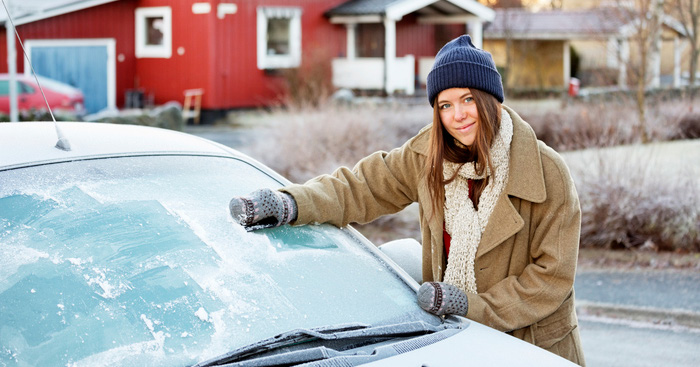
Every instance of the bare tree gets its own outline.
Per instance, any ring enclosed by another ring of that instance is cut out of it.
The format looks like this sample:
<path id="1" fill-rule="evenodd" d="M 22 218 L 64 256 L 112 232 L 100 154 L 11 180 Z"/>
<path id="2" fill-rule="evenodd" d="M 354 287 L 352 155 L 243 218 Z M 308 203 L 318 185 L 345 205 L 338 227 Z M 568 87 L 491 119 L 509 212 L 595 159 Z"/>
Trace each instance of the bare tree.
<path id="1" fill-rule="evenodd" d="M 658 71 L 660 60 L 661 36 L 664 14 L 664 0 L 634 0 L 634 9 L 626 5 L 631 1 L 617 0 L 618 5 L 616 13 L 620 20 L 627 25 L 625 34 L 621 37 L 629 37 L 622 44 L 624 49 L 618 52 L 621 62 L 634 83 L 639 122 L 640 133 L 643 144 L 650 141 L 647 125 L 646 110 L 646 92 L 648 87 L 658 82 Z M 633 45 L 636 57 L 625 57 L 629 54 L 628 47 Z"/>
<path id="2" fill-rule="evenodd" d="M 563 0 L 550 0 L 549 3 L 549 8 L 554 10 L 558 9 L 562 9 L 563 5 Z"/>
<path id="3" fill-rule="evenodd" d="M 530 51 L 526 46 L 522 40 L 518 41 L 518 35 L 527 31 L 530 27 L 530 18 L 523 15 L 524 10 L 517 8 L 505 8 L 497 10 L 497 15 L 491 27 L 491 31 L 499 34 L 505 42 L 505 64 L 502 73 L 502 80 L 504 89 L 508 92 L 512 87 L 511 82 L 513 81 L 512 72 L 515 62 L 515 52 L 519 51 L 521 59 Z"/>
<path id="4" fill-rule="evenodd" d="M 700 23 L 700 0 L 671 0 L 669 7 L 669 11 L 674 18 L 680 21 L 691 48 L 690 55 L 691 55 L 689 72 L 690 76 L 689 86 L 696 86 L 696 75 L 698 68 L 698 59 L 700 56 L 700 38 L 698 34 Z"/>

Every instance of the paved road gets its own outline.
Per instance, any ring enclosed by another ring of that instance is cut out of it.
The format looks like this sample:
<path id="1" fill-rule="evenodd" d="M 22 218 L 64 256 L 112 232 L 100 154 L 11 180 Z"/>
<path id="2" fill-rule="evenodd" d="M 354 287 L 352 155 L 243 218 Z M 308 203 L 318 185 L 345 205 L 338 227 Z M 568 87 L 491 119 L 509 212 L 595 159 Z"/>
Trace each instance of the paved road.
<path id="1" fill-rule="evenodd" d="M 700 366 L 700 330 L 680 330 L 660 329 L 632 324 L 580 320 L 580 330 L 584 353 L 588 366 L 599 367 L 620 367 L 624 366 L 645 367 L 653 367 Z"/>
<path id="2" fill-rule="evenodd" d="M 589 270 L 577 272 L 575 282 L 576 296 L 579 307 L 580 333 L 588 366 L 612 367 L 625 366 L 645 367 L 660 366 L 700 366 L 700 329 L 684 326 L 689 324 L 697 325 L 700 318 L 700 273 L 691 271 L 661 270 Z M 682 309 L 685 320 L 681 321 L 671 313 Z M 603 305 L 590 313 L 591 307 L 584 304 Z M 661 311 L 650 313 L 643 312 L 647 307 Z M 605 305 L 621 306 L 621 312 Z M 626 312 L 627 307 L 635 308 Z M 691 322 L 687 318 L 696 320 Z"/>
<path id="3" fill-rule="evenodd" d="M 700 272 L 678 271 L 643 270 L 633 271 L 608 271 L 592 271 L 578 272 L 575 282 L 576 299 L 592 302 L 667 309 L 679 309 L 700 312 Z"/>

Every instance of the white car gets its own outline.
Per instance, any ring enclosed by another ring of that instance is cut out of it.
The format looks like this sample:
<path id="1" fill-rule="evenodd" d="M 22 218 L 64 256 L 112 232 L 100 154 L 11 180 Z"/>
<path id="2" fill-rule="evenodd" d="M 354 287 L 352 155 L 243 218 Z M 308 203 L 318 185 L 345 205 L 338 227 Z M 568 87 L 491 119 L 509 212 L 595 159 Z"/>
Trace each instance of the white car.
<path id="1" fill-rule="evenodd" d="M 352 228 L 339 229 L 330 225 L 286 226 L 249 233 L 230 218 L 227 205 L 232 196 L 243 195 L 262 187 L 278 188 L 289 182 L 254 160 L 220 144 L 178 132 L 146 127 L 89 123 L 58 123 L 71 150 L 56 149 L 57 131 L 53 123 L 0 123 L 0 366 L 210 366 L 224 364 L 234 366 L 356 366 L 566 366 L 572 364 L 558 356 L 462 317 L 440 318 L 420 310 L 414 297 L 419 284 Z"/>

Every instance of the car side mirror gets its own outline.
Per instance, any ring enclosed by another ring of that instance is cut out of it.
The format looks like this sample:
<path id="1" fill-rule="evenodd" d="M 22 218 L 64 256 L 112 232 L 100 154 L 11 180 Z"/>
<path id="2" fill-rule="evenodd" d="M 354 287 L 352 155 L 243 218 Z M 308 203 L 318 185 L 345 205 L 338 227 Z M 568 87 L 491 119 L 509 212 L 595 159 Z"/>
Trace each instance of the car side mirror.
<path id="1" fill-rule="evenodd" d="M 407 273 L 411 277 L 420 284 L 422 283 L 422 247 L 419 242 L 412 238 L 405 238 L 402 239 L 391 241 L 378 246 L 379 249 Z"/>

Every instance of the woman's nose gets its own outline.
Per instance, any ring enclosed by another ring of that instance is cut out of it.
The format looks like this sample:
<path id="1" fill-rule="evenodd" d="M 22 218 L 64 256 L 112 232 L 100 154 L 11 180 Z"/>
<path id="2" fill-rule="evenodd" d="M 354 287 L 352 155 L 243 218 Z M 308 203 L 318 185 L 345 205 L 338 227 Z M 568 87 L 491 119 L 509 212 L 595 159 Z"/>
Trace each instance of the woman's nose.
<path id="1" fill-rule="evenodd" d="M 455 114 L 454 119 L 457 121 L 461 121 L 465 119 L 467 114 L 465 110 L 458 107 L 456 107 L 454 111 Z"/>

